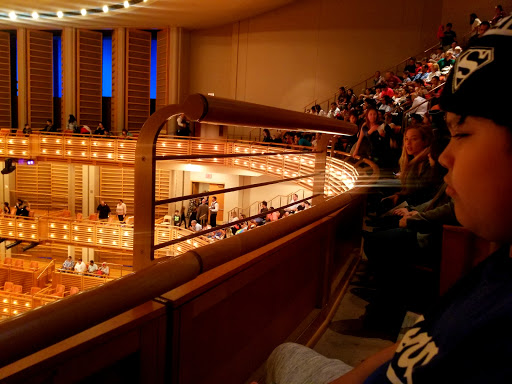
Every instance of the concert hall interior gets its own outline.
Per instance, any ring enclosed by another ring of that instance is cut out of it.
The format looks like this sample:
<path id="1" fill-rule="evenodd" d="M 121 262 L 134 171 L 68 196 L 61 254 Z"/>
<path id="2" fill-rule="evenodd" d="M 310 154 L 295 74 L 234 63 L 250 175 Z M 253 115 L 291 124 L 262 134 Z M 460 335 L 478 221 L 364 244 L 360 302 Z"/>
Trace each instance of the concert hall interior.
<path id="1" fill-rule="evenodd" d="M 371 256 L 394 251 L 391 241 L 409 245 L 411 230 L 401 237 L 391 230 L 407 226 L 411 211 L 432 200 L 441 205 L 443 171 L 437 161 L 443 141 L 438 99 L 455 57 L 483 32 L 473 30 L 466 17 L 474 11 L 483 20 L 494 20 L 494 6 L 482 1 L 440 0 L 350 2 L 346 0 L 124 0 L 1 0 L 0 11 L 0 160 L 5 163 L 0 180 L 0 195 L 5 203 L 0 223 L 0 382 L 80 382 L 265 383 L 265 362 L 276 346 L 290 340 L 354 365 L 382 347 L 391 345 L 429 304 L 493 246 L 449 221 L 429 233 L 427 249 L 422 238 L 406 249 L 424 255 L 425 248 L 439 257 L 436 262 L 421 259 L 383 266 Z M 387 280 L 408 268 L 410 293 Z M 451 22 L 458 38 L 446 46 L 440 27 Z M 448 264 L 442 257 L 447 251 L 459 255 L 460 264 Z M 418 150 L 402 143 L 420 135 Z M 404 181 L 416 171 L 414 190 Z M 512 0 L 502 1 L 504 10 L 512 10 Z"/>

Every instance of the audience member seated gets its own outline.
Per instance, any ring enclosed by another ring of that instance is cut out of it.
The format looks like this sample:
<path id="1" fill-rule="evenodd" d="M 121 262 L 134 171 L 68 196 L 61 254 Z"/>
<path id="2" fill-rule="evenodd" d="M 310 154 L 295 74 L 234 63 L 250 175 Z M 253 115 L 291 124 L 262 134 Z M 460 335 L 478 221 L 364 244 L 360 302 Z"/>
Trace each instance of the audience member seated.
<path id="1" fill-rule="evenodd" d="M 377 135 L 373 141 L 377 143 L 379 134 L 378 129 L 381 124 L 378 120 L 377 110 L 373 107 L 369 107 L 366 112 L 365 121 L 359 130 L 358 139 L 353 151 L 353 156 L 359 156 L 368 158 L 372 158 L 372 140 L 370 139 L 373 134 Z"/>
<path id="2" fill-rule="evenodd" d="M 108 266 L 106 262 L 103 262 L 101 267 L 99 269 L 97 273 L 98 274 L 106 277 L 109 276 L 110 272 L 109 266 Z"/>
<path id="3" fill-rule="evenodd" d="M 387 84 L 389 88 L 393 89 L 403 82 L 401 80 L 398 76 L 397 76 L 391 71 L 389 71 L 385 73 L 385 79 Z"/>
<path id="4" fill-rule="evenodd" d="M 269 143 L 273 142 L 273 140 L 269 130 L 268 129 L 264 129 L 263 132 L 263 140 L 261 141 Z"/>
<path id="5" fill-rule="evenodd" d="M 369 232 L 364 232 L 364 250 L 369 262 L 369 274 L 373 279 L 366 278 L 370 283 L 369 288 L 356 288 L 353 293 L 360 295 L 370 302 L 366 309 L 366 313 L 363 321 L 360 325 L 367 330 L 379 330 L 392 336 L 396 337 L 408 306 L 415 302 L 415 311 L 424 310 L 436 298 L 438 285 L 441 250 L 442 229 L 444 225 L 458 225 L 453 209 L 453 205 L 449 198 L 444 192 L 444 185 L 434 199 L 416 207 L 399 208 L 393 213 L 401 216 L 399 228 Z M 418 274 L 413 272 L 417 266 L 425 267 L 433 271 L 417 282 Z M 424 299 L 420 307 L 419 298 Z M 410 288 L 403 290 L 404 285 Z"/>
<path id="6" fill-rule="evenodd" d="M 87 270 L 88 273 L 90 274 L 94 274 L 98 271 L 98 267 L 97 264 L 95 264 L 93 260 L 90 260 Z"/>
<path id="7" fill-rule="evenodd" d="M 479 41 L 490 28 L 490 23 L 486 21 L 484 21 L 479 25 L 478 30 L 478 34 L 475 35 L 470 38 L 468 45 L 469 47 L 473 46 L 478 45 Z"/>
<path id="8" fill-rule="evenodd" d="M 3 211 L 4 215 L 10 215 L 11 207 L 10 209 L 9 202 L 4 202 L 4 204 Z"/>
<path id="9" fill-rule="evenodd" d="M 494 26 L 502 19 L 507 16 L 506 12 L 503 9 L 502 5 L 497 5 L 495 8 L 495 14 L 493 18 L 491 19 L 490 23 Z"/>
<path id="10" fill-rule="evenodd" d="M 266 201 L 262 201 L 261 203 L 261 207 L 259 213 L 261 214 L 265 214 L 269 209 Z M 266 216 L 260 216 L 262 217 L 257 217 L 255 220 L 258 225 L 260 225 L 264 224 Z"/>
<path id="11" fill-rule="evenodd" d="M 441 170 L 436 160 L 431 155 L 431 146 L 433 137 L 432 128 L 425 126 L 409 126 L 405 132 L 402 153 L 400 160 L 400 172 L 399 176 L 401 184 L 401 191 L 383 199 L 378 209 L 378 213 L 384 213 L 399 204 L 405 201 L 410 205 L 419 205 L 433 198 L 436 192 L 440 187 L 444 174 Z"/>
<path id="12" fill-rule="evenodd" d="M 29 124 L 27 124 L 29 123 L 25 124 L 22 132 L 25 135 L 30 135 L 32 133 L 32 129 L 31 129 Z"/>
<path id="13" fill-rule="evenodd" d="M 85 125 L 83 125 L 80 129 L 80 134 L 92 134 L 92 130 L 89 126 Z"/>
<path id="14" fill-rule="evenodd" d="M 294 213 L 297 209 L 300 203 L 296 203 L 284 209 L 286 212 L 290 213 Z M 290 204 L 294 203 L 298 201 L 298 196 L 297 194 L 293 194 L 291 200 L 290 199 Z"/>
<path id="15" fill-rule="evenodd" d="M 69 271 L 73 270 L 74 264 L 72 257 L 73 256 L 68 256 L 68 257 L 64 262 L 62 266 L 62 269 L 65 270 L 69 270 Z"/>
<path id="16" fill-rule="evenodd" d="M 195 220 L 192 220 L 189 229 L 192 231 L 197 232 L 202 230 L 202 226 Z"/>
<path id="17" fill-rule="evenodd" d="M 67 126 L 65 132 L 72 133 L 80 133 L 80 130 L 79 130 L 77 121 L 74 115 L 70 114 L 69 117 Z"/>
<path id="18" fill-rule="evenodd" d="M 57 130 L 54 126 L 51 119 L 49 119 L 46 121 L 46 125 L 42 130 L 42 132 L 57 132 Z"/>
<path id="19" fill-rule="evenodd" d="M 280 216 L 280 212 L 278 211 L 274 211 L 276 212 L 268 213 L 266 216 L 266 222 L 276 221 L 278 220 Z M 270 207 L 270 209 L 271 211 L 275 209 L 274 207 Z"/>
<path id="20" fill-rule="evenodd" d="M 189 122 L 186 118 L 184 113 L 182 113 L 177 119 L 177 128 L 176 135 L 179 136 L 190 136 L 190 124 Z"/>
<path id="21" fill-rule="evenodd" d="M 219 240 L 224 239 L 226 236 L 226 231 L 222 230 L 223 229 L 216 228 L 215 231 L 210 232 L 205 235 L 210 239 L 217 240 Z M 205 229 L 208 229 L 206 230 L 213 228 L 209 225 L 207 225 Z"/>
<path id="22" fill-rule="evenodd" d="M 123 129 L 121 135 L 121 137 L 125 139 L 130 138 L 134 137 L 133 136 L 133 134 L 126 129 Z"/>
<path id="23" fill-rule="evenodd" d="M 412 114 L 416 113 L 422 116 L 428 111 L 428 103 L 427 103 L 425 98 L 420 95 L 420 94 L 415 92 L 411 94 L 411 99 L 412 97 L 413 103 L 409 113 Z"/>
<path id="24" fill-rule="evenodd" d="M 441 71 L 446 67 L 451 66 L 455 63 L 455 60 L 451 51 L 447 51 L 444 57 L 440 59 L 437 63 L 438 64 Z"/>
<path id="25" fill-rule="evenodd" d="M 27 203 L 20 199 L 18 199 L 15 208 L 16 206 L 16 215 L 19 216 L 23 216 L 28 217 L 30 209 L 28 203 Z"/>
<path id="26" fill-rule="evenodd" d="M 417 322 L 408 330 L 400 341 L 370 357 L 354 368 L 340 361 L 325 358 L 305 347 L 290 343 L 277 347 L 267 362 L 267 383 L 367 383 L 509 383 L 512 376 L 510 365 L 500 362 L 511 353 L 512 338 L 509 330 L 512 308 L 510 297 L 512 292 L 511 263 L 512 222 L 511 209 L 512 179 L 507 176 L 512 165 L 512 129 L 506 96 L 511 80 L 505 76 L 497 83 L 496 75 L 508 72 L 511 35 L 509 31 L 496 28 L 493 34 L 483 38 L 477 47 L 467 50 L 477 58 L 482 50 L 493 50 L 493 60 L 467 73 L 463 83 L 459 82 L 460 73 L 451 72 L 441 99 L 441 108 L 447 112 L 446 119 L 452 137 L 450 143 L 438 160 L 447 170 L 447 193 L 453 200 L 455 214 L 460 224 L 483 239 L 500 245 L 499 250 L 488 256 L 458 281 L 428 310 L 422 313 Z M 408 290 L 407 276 L 399 276 L 397 281 L 406 281 L 400 289 Z M 496 97 L 481 98 L 474 95 L 491 94 Z M 512 16 L 502 22 L 512 22 Z"/>
<path id="27" fill-rule="evenodd" d="M 86 264 L 83 262 L 81 258 L 80 257 L 74 267 L 74 271 L 81 274 L 85 272 L 87 268 Z"/>
<path id="28" fill-rule="evenodd" d="M 101 121 L 100 123 L 99 121 L 98 126 L 94 132 L 95 135 L 107 135 L 108 133 L 108 132 L 103 125 Z"/>

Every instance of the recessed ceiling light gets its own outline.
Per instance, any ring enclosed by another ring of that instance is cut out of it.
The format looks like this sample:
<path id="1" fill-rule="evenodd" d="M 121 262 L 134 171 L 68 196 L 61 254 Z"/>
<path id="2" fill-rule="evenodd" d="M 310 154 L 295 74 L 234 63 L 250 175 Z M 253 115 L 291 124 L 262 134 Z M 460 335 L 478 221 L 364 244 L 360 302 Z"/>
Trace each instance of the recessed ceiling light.
<path id="1" fill-rule="evenodd" d="M 104 5 L 102 9 L 103 9 L 103 12 L 107 13 L 109 11 L 109 7 L 106 5 Z"/>
<path id="2" fill-rule="evenodd" d="M 124 2 L 124 7 L 127 8 L 130 6 L 129 2 L 126 0 Z"/>
<path id="3" fill-rule="evenodd" d="M 81 11 L 80 11 L 82 15 L 82 16 L 86 16 L 87 12 L 87 10 L 85 9 L 81 9 Z"/>
<path id="4" fill-rule="evenodd" d="M 9 16 L 11 20 L 15 20 L 17 17 L 16 13 L 13 11 L 12 10 L 9 14 Z"/>
<path id="5" fill-rule="evenodd" d="M 33 13 L 32 11 L 32 18 L 34 19 L 38 19 L 39 17 L 38 13 L 34 11 Z"/>
<path id="6" fill-rule="evenodd" d="M 62 11 L 58 11 L 57 13 L 57 17 L 60 18 L 64 17 L 63 16 L 63 12 Z"/>

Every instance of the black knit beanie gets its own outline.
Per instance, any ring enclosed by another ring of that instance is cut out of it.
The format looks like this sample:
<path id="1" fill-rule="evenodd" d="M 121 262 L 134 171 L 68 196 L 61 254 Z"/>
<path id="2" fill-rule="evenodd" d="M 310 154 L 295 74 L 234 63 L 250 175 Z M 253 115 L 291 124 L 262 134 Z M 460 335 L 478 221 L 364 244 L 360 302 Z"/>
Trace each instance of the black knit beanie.
<path id="1" fill-rule="evenodd" d="M 440 100 L 442 110 L 464 116 L 475 116 L 487 118 L 500 125 L 512 127 L 511 109 L 512 105 L 512 75 L 510 71 L 512 67 L 512 15 L 503 19 L 493 28 L 487 31 L 484 36 L 478 39 L 478 43 L 464 51 L 457 59 L 444 87 Z"/>

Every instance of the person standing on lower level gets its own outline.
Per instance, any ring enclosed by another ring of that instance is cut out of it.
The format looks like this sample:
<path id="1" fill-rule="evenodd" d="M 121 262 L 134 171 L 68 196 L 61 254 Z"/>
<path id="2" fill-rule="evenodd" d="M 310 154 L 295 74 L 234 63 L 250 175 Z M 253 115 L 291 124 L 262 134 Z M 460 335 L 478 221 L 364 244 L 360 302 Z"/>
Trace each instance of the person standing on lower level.
<path id="1" fill-rule="evenodd" d="M 102 200 L 101 199 L 100 203 L 97 208 L 98 215 L 98 219 L 101 220 L 107 220 L 111 211 L 110 207 Z"/>
<path id="2" fill-rule="evenodd" d="M 217 214 L 219 210 L 219 205 L 215 196 L 212 197 L 212 202 L 209 209 L 210 211 L 210 224 L 213 228 L 214 227 L 217 225 L 216 222 Z"/>
<path id="3" fill-rule="evenodd" d="M 116 213 L 118 216 L 119 221 L 122 223 L 124 223 L 127 212 L 127 208 L 125 203 L 120 198 L 116 208 Z"/>

